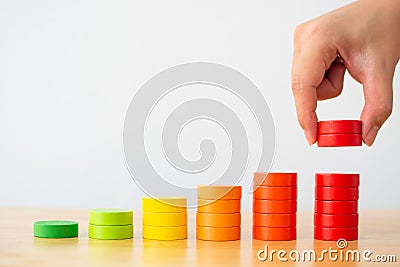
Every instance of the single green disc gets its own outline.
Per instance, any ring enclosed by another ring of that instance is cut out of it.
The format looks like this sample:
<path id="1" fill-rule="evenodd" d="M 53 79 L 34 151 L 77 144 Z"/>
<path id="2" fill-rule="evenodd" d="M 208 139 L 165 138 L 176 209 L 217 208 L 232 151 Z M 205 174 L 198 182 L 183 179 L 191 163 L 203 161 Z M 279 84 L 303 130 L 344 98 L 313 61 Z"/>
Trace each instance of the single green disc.
<path id="1" fill-rule="evenodd" d="M 40 221 L 34 222 L 34 235 L 35 237 L 46 238 L 66 238 L 77 237 L 78 235 L 78 223 L 73 221 L 52 220 L 50 221 Z"/>
<path id="2" fill-rule="evenodd" d="M 98 239 L 109 240 L 128 239 L 133 237 L 133 225 L 123 225 L 109 226 L 105 226 L 95 225 L 89 224 L 89 238 Z"/>
<path id="3" fill-rule="evenodd" d="M 100 208 L 102 209 L 94 209 L 89 212 L 89 224 L 96 225 L 129 225 L 133 224 L 133 212 L 132 210 L 120 209 Z"/>

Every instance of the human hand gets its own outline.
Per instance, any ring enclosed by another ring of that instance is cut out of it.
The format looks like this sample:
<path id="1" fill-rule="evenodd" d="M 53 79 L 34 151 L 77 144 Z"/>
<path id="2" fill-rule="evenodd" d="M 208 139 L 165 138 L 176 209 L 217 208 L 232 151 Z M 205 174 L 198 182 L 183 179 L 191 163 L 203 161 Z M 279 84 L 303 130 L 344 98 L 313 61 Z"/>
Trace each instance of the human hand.
<path id="1" fill-rule="evenodd" d="M 400 56 L 400 0 L 361 0 L 338 9 L 298 26 L 295 31 L 294 38 L 294 52 L 292 70 L 292 89 L 295 100 L 298 120 L 305 133 L 306 138 L 310 145 L 315 143 L 317 138 L 317 124 L 318 120 L 316 115 L 317 101 L 333 98 L 338 96 L 342 93 L 345 70 L 356 80 L 363 85 L 365 104 L 361 115 L 363 140 L 366 145 L 372 145 L 381 126 L 391 114 L 393 98 L 392 85 L 395 68 Z"/>

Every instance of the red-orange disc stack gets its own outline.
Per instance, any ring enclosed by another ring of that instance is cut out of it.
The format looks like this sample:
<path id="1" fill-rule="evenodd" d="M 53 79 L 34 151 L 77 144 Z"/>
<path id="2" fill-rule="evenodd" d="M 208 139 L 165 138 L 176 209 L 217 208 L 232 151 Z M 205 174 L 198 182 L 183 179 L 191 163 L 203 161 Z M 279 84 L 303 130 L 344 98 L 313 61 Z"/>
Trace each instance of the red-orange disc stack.
<path id="1" fill-rule="evenodd" d="M 274 241 L 280 241 L 295 240 L 297 234 L 296 225 L 297 203 L 297 173 L 254 173 L 253 213 L 253 238 L 259 240 Z"/>
<path id="2" fill-rule="evenodd" d="M 349 241 L 358 239 L 358 223 L 359 217 L 358 213 L 359 183 L 359 174 L 322 174 L 320 173 L 315 175 L 316 186 L 315 189 L 315 202 L 314 225 L 314 238 L 319 240 L 336 241 L 342 238 Z"/>

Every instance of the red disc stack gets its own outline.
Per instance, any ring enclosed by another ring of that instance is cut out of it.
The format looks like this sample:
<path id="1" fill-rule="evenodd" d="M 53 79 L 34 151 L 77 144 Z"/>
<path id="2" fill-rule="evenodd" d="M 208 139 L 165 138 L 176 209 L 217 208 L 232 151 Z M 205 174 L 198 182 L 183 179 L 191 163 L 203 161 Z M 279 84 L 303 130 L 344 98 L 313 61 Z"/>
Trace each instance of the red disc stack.
<path id="1" fill-rule="evenodd" d="M 278 241 L 296 240 L 296 234 L 297 193 L 297 173 L 254 173 L 253 213 L 253 238 L 259 240 Z"/>
<path id="2" fill-rule="evenodd" d="M 349 241 L 358 239 L 358 223 L 359 219 L 358 210 L 358 204 L 359 192 L 358 188 L 360 183 L 359 174 L 316 174 L 315 179 L 316 183 L 315 192 L 314 234 L 314 238 L 319 240 L 336 241 L 339 239 L 343 238 Z"/>
<path id="3" fill-rule="evenodd" d="M 335 121 L 322 121 L 318 122 L 318 134 L 317 138 L 319 147 L 333 147 L 356 146 L 362 146 L 362 132 L 361 121 L 357 120 L 337 120 Z"/>

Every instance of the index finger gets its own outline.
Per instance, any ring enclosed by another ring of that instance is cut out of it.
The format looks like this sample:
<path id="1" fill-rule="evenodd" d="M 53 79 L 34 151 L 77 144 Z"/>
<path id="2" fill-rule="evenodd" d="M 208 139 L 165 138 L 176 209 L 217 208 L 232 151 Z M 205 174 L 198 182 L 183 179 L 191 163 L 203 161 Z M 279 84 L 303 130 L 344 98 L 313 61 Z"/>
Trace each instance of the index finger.
<path id="1" fill-rule="evenodd" d="M 304 131 L 307 139 L 310 145 L 316 142 L 317 136 L 317 127 L 318 119 L 316 114 L 317 102 L 317 88 L 324 79 L 325 71 L 329 69 L 330 65 L 337 55 L 337 52 L 331 53 L 325 48 L 321 47 L 321 44 L 308 44 L 300 49 L 295 49 L 292 70 L 292 91 L 294 96 L 298 120 L 300 125 Z"/>

